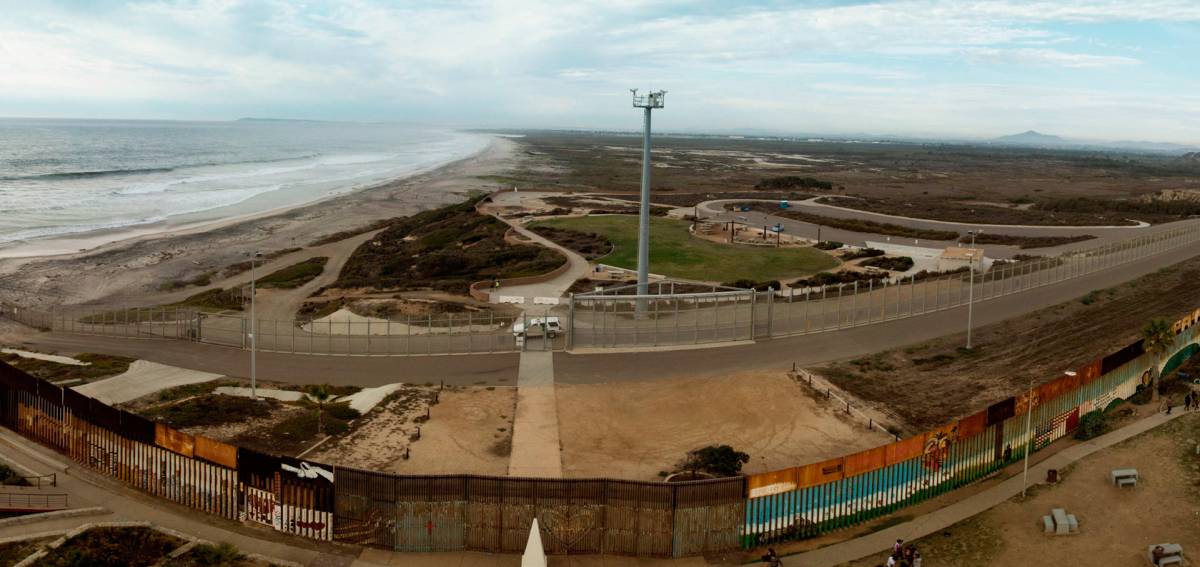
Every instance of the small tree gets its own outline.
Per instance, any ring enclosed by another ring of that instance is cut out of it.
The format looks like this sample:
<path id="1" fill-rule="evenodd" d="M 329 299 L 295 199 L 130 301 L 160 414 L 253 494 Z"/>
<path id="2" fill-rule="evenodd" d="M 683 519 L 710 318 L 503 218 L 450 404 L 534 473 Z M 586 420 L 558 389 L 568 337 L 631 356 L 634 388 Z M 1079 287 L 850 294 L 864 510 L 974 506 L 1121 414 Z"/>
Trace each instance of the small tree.
<path id="1" fill-rule="evenodd" d="M 1142 329 L 1143 349 L 1154 356 L 1155 362 L 1152 371 L 1152 400 L 1157 400 L 1159 392 L 1158 391 L 1159 378 L 1158 366 L 1175 340 L 1175 335 L 1171 325 L 1166 319 L 1156 318 L 1149 321 Z"/>
<path id="2" fill-rule="evenodd" d="M 317 418 L 319 435 L 323 433 L 323 422 L 324 404 L 332 397 L 331 388 L 328 384 L 320 384 L 307 387 L 307 393 L 310 398 L 317 403 L 318 409 Z"/>
<path id="3" fill-rule="evenodd" d="M 714 445 L 694 450 L 688 453 L 681 467 L 692 472 L 701 471 L 723 477 L 739 475 L 743 464 L 749 462 L 750 458 L 747 453 L 737 451 L 727 445 Z"/>

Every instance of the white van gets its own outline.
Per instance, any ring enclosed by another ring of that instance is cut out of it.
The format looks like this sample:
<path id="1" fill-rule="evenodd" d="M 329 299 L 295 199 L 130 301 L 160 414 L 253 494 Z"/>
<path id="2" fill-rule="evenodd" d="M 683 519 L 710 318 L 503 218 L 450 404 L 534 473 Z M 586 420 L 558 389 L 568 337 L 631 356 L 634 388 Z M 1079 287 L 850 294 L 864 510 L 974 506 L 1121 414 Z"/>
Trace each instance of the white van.
<path id="1" fill-rule="evenodd" d="M 517 337 L 528 336 L 540 336 L 544 335 L 550 338 L 554 338 L 561 330 L 560 320 L 558 317 L 531 318 L 527 322 L 518 321 L 513 324 L 512 329 L 513 335 Z M 528 332 L 526 332 L 526 323 L 528 324 Z"/>

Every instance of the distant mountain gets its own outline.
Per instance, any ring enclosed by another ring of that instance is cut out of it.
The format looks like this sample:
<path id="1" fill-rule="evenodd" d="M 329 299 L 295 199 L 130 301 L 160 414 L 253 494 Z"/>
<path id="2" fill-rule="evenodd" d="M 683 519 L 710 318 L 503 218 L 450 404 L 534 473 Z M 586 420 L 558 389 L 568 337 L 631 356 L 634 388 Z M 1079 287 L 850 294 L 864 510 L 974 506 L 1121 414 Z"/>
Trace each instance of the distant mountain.
<path id="1" fill-rule="evenodd" d="M 300 122 L 304 123 L 319 122 L 325 122 L 321 120 L 301 119 L 275 118 L 249 117 L 242 117 L 244 118 L 239 118 L 235 121 L 242 122 Z"/>
<path id="2" fill-rule="evenodd" d="M 1032 130 L 1017 134 L 991 139 L 988 144 L 1022 147 L 1053 149 L 1096 150 L 1104 151 L 1119 150 L 1158 153 L 1167 153 L 1186 152 L 1197 148 L 1193 146 L 1172 143 L 1137 141 L 1096 141 L 1069 139 L 1053 135 L 1045 134 Z"/>
<path id="3" fill-rule="evenodd" d="M 1013 145 L 1039 147 L 1058 147 L 1075 144 L 1059 136 L 1043 134 L 1034 130 L 1030 130 L 1023 133 L 999 137 L 992 140 L 992 143 L 1007 145 Z"/>

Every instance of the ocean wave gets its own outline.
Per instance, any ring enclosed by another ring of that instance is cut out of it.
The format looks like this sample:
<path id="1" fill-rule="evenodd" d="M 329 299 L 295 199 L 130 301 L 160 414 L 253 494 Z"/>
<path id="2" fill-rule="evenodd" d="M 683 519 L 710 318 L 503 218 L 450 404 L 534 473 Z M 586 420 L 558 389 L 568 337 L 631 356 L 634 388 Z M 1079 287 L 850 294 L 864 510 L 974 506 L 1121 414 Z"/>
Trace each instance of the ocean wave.
<path id="1" fill-rule="evenodd" d="M 60 180 L 97 178 L 115 176 L 143 175 L 158 173 L 168 173 L 184 168 L 255 164 L 262 163 L 273 163 L 297 160 L 313 159 L 321 156 L 320 152 L 304 155 L 252 160 L 217 161 L 192 163 L 173 166 L 85 171 L 61 172 L 29 175 L 9 176 L 0 176 L 0 181 L 18 181 L 43 180 L 47 181 Z"/>

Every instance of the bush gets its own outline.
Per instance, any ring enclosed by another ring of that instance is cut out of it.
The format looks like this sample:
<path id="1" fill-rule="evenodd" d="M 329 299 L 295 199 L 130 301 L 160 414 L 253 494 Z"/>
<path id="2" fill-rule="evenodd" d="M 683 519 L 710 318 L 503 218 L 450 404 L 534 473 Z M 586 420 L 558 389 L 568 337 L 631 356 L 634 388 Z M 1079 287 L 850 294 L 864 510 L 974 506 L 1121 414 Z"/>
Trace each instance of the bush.
<path id="1" fill-rule="evenodd" d="M 270 399 L 256 401 L 246 397 L 230 396 L 214 394 L 201 396 L 181 403 L 142 412 L 143 416 L 149 419 L 162 422 L 177 428 L 185 428 L 201 426 L 215 426 L 250 419 L 268 417 L 274 407 L 278 402 Z"/>
<path id="2" fill-rule="evenodd" d="M 912 268 L 914 263 L 911 257 L 875 257 L 865 260 L 859 264 L 862 266 L 873 267 L 893 271 L 906 271 Z"/>
<path id="3" fill-rule="evenodd" d="M 832 241 L 820 241 L 814 245 L 814 248 L 821 250 L 833 250 L 838 249 L 844 246 L 844 244 L 840 242 Z"/>
<path id="4" fill-rule="evenodd" d="M 241 564 L 246 557 L 234 545 L 225 542 L 216 545 L 210 544 L 200 544 L 193 547 L 191 551 L 182 557 L 187 564 L 198 567 L 233 567 Z"/>
<path id="5" fill-rule="evenodd" d="M 38 566 L 61 567 L 109 567 L 148 566 L 156 563 L 164 556 L 178 546 L 182 544 L 182 540 L 166 535 L 147 527 L 95 527 L 71 539 L 38 561 Z"/>
<path id="6" fill-rule="evenodd" d="M 722 283 L 721 286 L 748 289 L 752 289 L 756 291 L 766 291 L 770 289 L 778 290 L 781 289 L 781 283 L 777 280 L 758 281 L 749 279 L 740 279 L 735 281 Z"/>
<path id="7" fill-rule="evenodd" d="M 737 451 L 727 445 L 711 445 L 690 452 L 680 466 L 681 470 L 698 471 L 706 472 L 721 477 L 736 476 L 740 474 L 742 466 L 750 460 L 748 453 Z"/>
<path id="8" fill-rule="evenodd" d="M 348 403 L 340 403 L 336 404 L 330 404 L 325 406 L 325 411 L 327 415 L 339 420 L 348 421 L 361 417 L 361 413 L 357 410 L 350 407 Z"/>
<path id="9" fill-rule="evenodd" d="M 315 257 L 278 270 L 257 280 L 257 286 L 264 288 L 275 288 L 292 289 L 300 287 L 321 275 L 328 260 L 328 257 Z"/>
<path id="10" fill-rule="evenodd" d="M 1080 301 L 1084 305 L 1090 305 L 1095 302 L 1099 294 L 1099 290 L 1092 290 L 1083 296 Z"/>
<path id="11" fill-rule="evenodd" d="M 882 256 L 886 254 L 883 250 L 871 248 L 863 248 L 857 250 L 849 251 L 842 256 L 842 259 L 847 261 L 862 258 L 866 258 Z"/>
<path id="12" fill-rule="evenodd" d="M 1106 433 L 1109 429 L 1109 425 L 1106 413 L 1102 410 L 1094 410 L 1082 416 L 1075 433 L 1075 439 L 1086 440 L 1094 438 Z"/>
<path id="13" fill-rule="evenodd" d="M 1129 398 L 1129 401 L 1137 405 L 1144 405 L 1150 403 L 1152 399 L 1152 388 L 1142 384 L 1139 384 L 1136 389 L 1135 393 Z"/>

